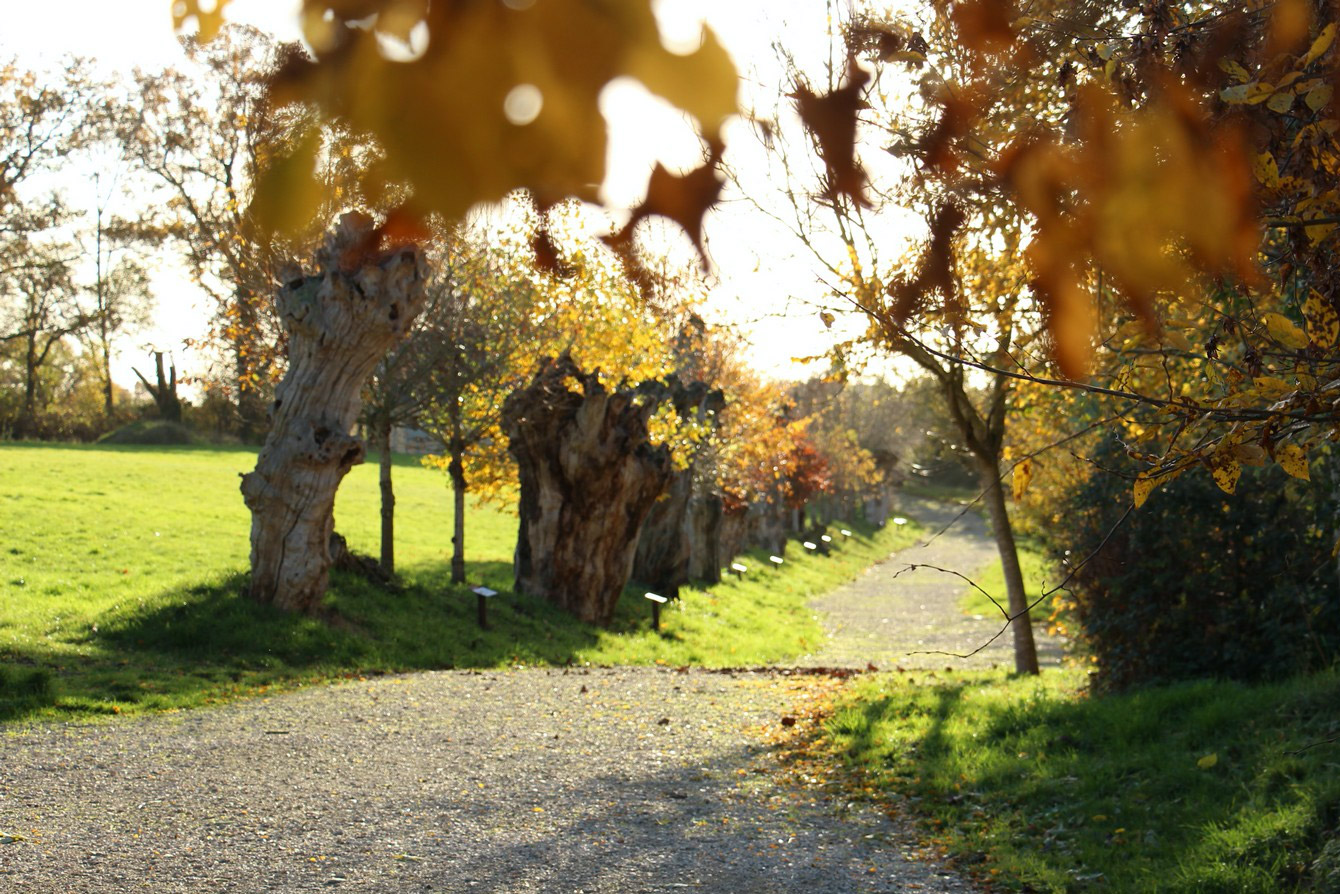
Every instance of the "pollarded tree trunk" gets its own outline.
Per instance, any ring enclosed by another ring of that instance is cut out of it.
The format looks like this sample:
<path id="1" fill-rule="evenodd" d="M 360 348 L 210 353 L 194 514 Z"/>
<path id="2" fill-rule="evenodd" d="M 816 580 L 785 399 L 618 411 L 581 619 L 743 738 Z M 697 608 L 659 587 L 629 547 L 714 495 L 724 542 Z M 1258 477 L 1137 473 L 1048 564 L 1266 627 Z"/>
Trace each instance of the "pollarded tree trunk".
<path id="1" fill-rule="evenodd" d="M 679 587 L 689 580 L 690 543 L 686 527 L 688 507 L 692 489 L 692 469 L 685 469 L 675 473 L 665 494 L 654 503 L 643 523 L 637 543 L 632 573 L 633 578 L 669 598 L 677 598 Z"/>
<path id="2" fill-rule="evenodd" d="M 276 301 L 288 335 L 289 369 L 276 390 L 270 430 L 253 471 L 243 476 L 241 490 L 252 515 L 250 593 L 253 598 L 289 611 L 312 611 L 319 603 L 327 586 L 335 493 L 347 470 L 364 460 L 364 443 L 349 434 L 358 415 L 361 389 L 379 359 L 402 337 L 424 305 L 424 270 L 420 254 L 413 248 L 376 252 L 380 237 L 367 215 L 348 212 L 317 254 L 317 273 L 289 276 Z"/>
<path id="3" fill-rule="evenodd" d="M 691 579 L 703 580 L 709 583 L 720 583 L 722 566 L 731 558 L 723 555 L 723 500 L 715 494 L 695 492 L 690 499 L 688 510 L 687 529 L 689 544 L 689 575 Z M 702 490 L 705 486 L 700 482 L 695 490 Z"/>
<path id="4" fill-rule="evenodd" d="M 1008 598 L 1008 607 L 1012 622 L 1016 673 L 1039 674 L 1039 666 L 1024 582 L 997 462 L 979 458 L 980 479 L 991 520 L 992 529 L 1002 563 Z"/>
<path id="5" fill-rule="evenodd" d="M 632 568 L 640 528 L 651 506 L 671 481 L 672 465 L 668 449 L 650 445 L 647 424 L 665 389 L 653 384 L 608 393 L 596 375 L 584 373 L 566 355 L 545 364 L 530 385 L 508 396 L 502 411 L 503 428 L 509 438 L 509 450 L 519 463 L 520 524 L 515 561 L 516 590 L 548 599 L 589 623 L 607 625 Z M 575 380 L 581 391 L 570 391 L 567 383 Z"/>

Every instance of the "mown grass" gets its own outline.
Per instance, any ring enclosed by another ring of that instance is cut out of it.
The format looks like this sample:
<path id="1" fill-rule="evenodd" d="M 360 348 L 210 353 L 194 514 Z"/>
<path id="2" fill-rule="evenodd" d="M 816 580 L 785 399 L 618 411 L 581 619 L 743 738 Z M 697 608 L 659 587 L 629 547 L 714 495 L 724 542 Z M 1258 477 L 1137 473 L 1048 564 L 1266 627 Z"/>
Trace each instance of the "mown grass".
<path id="1" fill-rule="evenodd" d="M 865 678 L 830 717 L 826 729 L 830 742 L 874 790 L 909 805 L 934 840 L 999 889 L 1059 892 L 1166 892 L 1170 894 L 1263 894 L 1340 891 L 1340 716 L 1340 674 L 1332 673 L 1270 685 L 1196 682 L 1101 698 L 1085 695 L 1083 672 L 1071 670 L 1025 680 L 996 672 L 931 675 L 914 683 L 892 674 Z M 1328 857 L 1318 858 L 1329 840 Z"/>
<path id="2" fill-rule="evenodd" d="M 779 662 L 818 647 L 823 632 L 807 606 L 808 597 L 842 582 L 916 535 L 913 525 L 879 530 L 848 523 L 856 535 L 826 559 L 792 547 L 782 570 L 773 570 L 762 554 L 742 558 L 752 573 L 710 588 L 686 588 L 663 615 L 660 635 L 650 631 L 648 605 L 631 586 L 609 630 L 584 626 L 546 603 L 511 593 L 511 562 L 517 519 L 506 511 L 474 504 L 467 517 L 467 577 L 501 591 L 489 604 L 490 630 L 477 628 L 473 593 L 449 584 L 450 502 L 445 476 L 396 457 L 398 587 L 388 590 L 355 577 L 336 575 L 326 602 L 337 622 L 283 615 L 244 597 L 250 519 L 238 492 L 238 475 L 254 466 L 255 452 L 240 448 L 0 445 L 0 593 L 0 720 L 39 716 L 79 717 L 186 707 L 350 676 L 419 669 L 527 664 L 697 664 L 721 666 Z M 355 551 L 376 555 L 380 533 L 376 462 L 355 469 L 339 490 L 336 523 Z"/>

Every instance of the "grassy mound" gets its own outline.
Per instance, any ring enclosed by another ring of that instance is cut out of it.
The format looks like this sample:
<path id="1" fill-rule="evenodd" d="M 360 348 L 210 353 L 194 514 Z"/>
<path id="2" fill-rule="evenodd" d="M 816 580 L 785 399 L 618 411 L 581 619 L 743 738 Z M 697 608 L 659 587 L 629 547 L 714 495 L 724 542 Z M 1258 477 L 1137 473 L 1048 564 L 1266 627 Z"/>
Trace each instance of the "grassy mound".
<path id="1" fill-rule="evenodd" d="M 97 440 L 99 444 L 116 445 L 178 446 L 195 444 L 199 440 L 187 428 L 179 423 L 157 420 L 138 420 L 107 433 Z"/>

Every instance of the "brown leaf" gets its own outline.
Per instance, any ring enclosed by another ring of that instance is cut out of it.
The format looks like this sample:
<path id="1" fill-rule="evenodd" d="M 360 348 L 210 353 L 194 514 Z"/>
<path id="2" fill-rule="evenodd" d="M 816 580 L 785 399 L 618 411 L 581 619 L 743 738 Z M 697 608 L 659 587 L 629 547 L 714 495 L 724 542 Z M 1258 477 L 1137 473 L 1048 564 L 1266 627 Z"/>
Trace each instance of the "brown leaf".
<path id="1" fill-rule="evenodd" d="M 856 134 L 859 112 L 869 107 L 862 94 L 870 76 L 852 61 L 848 65 L 848 83 L 823 96 L 816 95 L 806 85 L 800 84 L 790 96 L 795 100 L 798 113 L 805 127 L 818 142 L 820 155 L 826 166 L 828 181 L 826 192 L 833 197 L 845 195 L 861 206 L 869 206 L 864 194 L 866 175 L 856 158 Z"/>
<path id="2" fill-rule="evenodd" d="M 642 220 L 652 216 L 666 217 L 678 223 L 692 241 L 705 266 L 707 262 L 702 236 L 703 217 L 716 203 L 724 185 L 717 168 L 721 150 L 720 144 L 713 143 L 710 156 L 704 164 L 684 175 L 673 174 L 658 163 L 649 178 L 647 197 L 633 212 L 627 224 L 616 234 L 605 241 L 620 254 L 631 251 L 633 230 Z"/>
<path id="3" fill-rule="evenodd" d="M 931 240 L 919 261 L 915 274 L 909 279 L 897 279 L 890 282 L 887 292 L 894 302 L 889 311 L 893 321 L 900 326 L 921 309 L 928 295 L 939 292 L 945 300 L 947 315 L 953 320 L 961 318 L 962 314 L 955 287 L 953 239 L 958 229 L 967 220 L 964 212 L 956 204 L 950 203 L 940 208 L 931 222 Z"/>
<path id="4" fill-rule="evenodd" d="M 952 16 L 958 31 L 959 43 L 979 53 L 992 53 L 1008 48 L 1014 41 L 1016 36 L 1011 23 L 1018 14 L 1014 4 L 1003 0 L 970 0 L 954 5 Z"/>

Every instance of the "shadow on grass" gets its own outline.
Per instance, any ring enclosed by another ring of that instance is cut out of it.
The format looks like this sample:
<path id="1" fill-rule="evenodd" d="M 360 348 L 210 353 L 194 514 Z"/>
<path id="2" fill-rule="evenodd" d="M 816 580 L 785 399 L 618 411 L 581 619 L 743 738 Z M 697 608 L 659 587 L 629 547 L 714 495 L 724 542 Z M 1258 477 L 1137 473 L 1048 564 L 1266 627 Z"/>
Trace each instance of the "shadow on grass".
<path id="1" fill-rule="evenodd" d="M 1260 686 L 1201 681 L 1095 698 L 1073 698 L 1058 688 L 1040 692 L 1033 681 L 980 675 L 952 684 L 871 688 L 835 715 L 828 728 L 850 759 L 932 821 L 930 828 L 950 831 L 951 850 L 971 863 L 986 855 L 1003 874 L 1041 890 L 1145 890 L 1186 894 L 1262 894 L 1313 890 L 1312 860 L 1340 823 L 1340 778 L 1334 774 L 1340 677 L 1333 673 Z"/>

